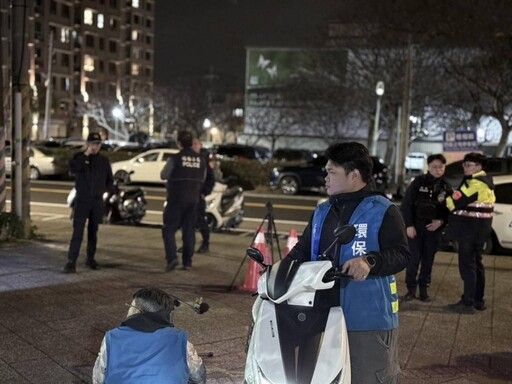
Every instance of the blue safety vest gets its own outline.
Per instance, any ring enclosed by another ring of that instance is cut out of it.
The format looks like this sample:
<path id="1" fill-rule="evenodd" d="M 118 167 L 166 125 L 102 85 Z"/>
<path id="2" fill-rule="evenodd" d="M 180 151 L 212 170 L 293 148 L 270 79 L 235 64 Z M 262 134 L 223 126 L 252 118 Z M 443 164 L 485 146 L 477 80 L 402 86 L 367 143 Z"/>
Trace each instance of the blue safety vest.
<path id="1" fill-rule="evenodd" d="M 371 276 L 362 282 L 350 281 L 340 292 L 340 304 L 343 309 L 348 331 L 387 330 L 398 328 L 398 300 L 395 276 L 390 276 Z M 372 252 L 378 252 L 380 248 L 378 238 L 384 215 L 391 202 L 384 197 L 376 195 L 364 198 L 354 211 L 348 223 L 356 226 L 356 234 L 353 241 L 343 246 L 340 252 L 340 266 L 350 259 L 363 256 Z M 314 214 L 312 223 L 311 260 L 318 260 L 320 240 L 324 221 L 331 207 L 329 201 L 318 206 Z"/>
<path id="2" fill-rule="evenodd" d="M 126 326 L 121 326 L 106 333 L 107 359 L 107 367 L 105 375 L 105 384 L 131 384 L 160 383 L 187 384 L 189 376 L 189 370 L 187 360 L 187 336 L 184 331 L 170 327 L 160 328 L 153 332 L 141 332 Z"/>

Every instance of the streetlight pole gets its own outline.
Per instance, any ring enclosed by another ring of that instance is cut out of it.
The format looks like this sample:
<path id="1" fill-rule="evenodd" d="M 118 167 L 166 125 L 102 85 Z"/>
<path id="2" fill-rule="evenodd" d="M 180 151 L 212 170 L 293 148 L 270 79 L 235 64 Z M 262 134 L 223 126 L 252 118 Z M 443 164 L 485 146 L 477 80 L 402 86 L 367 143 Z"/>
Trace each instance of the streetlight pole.
<path id="1" fill-rule="evenodd" d="M 383 81 L 377 82 L 375 92 L 377 96 L 375 116 L 374 121 L 374 125 L 371 137 L 370 148 L 370 153 L 373 157 L 377 155 L 377 151 L 379 131 L 379 124 L 381 104 L 381 98 L 384 93 L 385 86 Z"/>

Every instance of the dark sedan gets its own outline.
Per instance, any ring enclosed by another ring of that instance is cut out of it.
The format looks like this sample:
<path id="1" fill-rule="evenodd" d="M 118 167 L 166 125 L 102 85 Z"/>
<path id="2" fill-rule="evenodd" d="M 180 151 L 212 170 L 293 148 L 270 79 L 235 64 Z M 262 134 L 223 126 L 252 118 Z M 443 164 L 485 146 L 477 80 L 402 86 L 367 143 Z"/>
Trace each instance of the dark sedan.
<path id="1" fill-rule="evenodd" d="M 325 175 L 326 177 L 325 167 L 327 160 L 324 156 L 320 156 L 302 165 L 286 166 L 273 168 L 269 184 L 271 189 L 279 189 L 284 195 L 294 195 L 301 191 L 312 191 L 321 193 L 325 193 Z M 388 167 L 384 164 L 382 160 L 377 157 L 372 157 L 373 167 L 373 176 L 378 189 L 384 192 L 388 186 Z"/>

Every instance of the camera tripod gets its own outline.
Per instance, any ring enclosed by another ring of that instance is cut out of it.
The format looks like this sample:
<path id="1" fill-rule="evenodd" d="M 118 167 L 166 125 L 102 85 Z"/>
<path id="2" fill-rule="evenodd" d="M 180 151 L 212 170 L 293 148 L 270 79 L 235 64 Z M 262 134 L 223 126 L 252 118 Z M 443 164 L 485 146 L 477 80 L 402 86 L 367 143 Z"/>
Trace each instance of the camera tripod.
<path id="1" fill-rule="evenodd" d="M 276 246 L 279 258 L 281 261 L 282 256 L 276 227 L 274 217 L 272 204 L 269 200 L 266 204 L 267 211 L 264 217 L 258 227 L 253 237 L 251 242 L 251 246 L 255 243 L 256 238 L 266 222 L 267 224 L 265 235 L 265 243 L 270 253 L 272 264 L 274 263 L 274 241 Z M 248 256 L 245 255 L 228 289 L 231 290 L 240 272 L 245 261 Z"/>

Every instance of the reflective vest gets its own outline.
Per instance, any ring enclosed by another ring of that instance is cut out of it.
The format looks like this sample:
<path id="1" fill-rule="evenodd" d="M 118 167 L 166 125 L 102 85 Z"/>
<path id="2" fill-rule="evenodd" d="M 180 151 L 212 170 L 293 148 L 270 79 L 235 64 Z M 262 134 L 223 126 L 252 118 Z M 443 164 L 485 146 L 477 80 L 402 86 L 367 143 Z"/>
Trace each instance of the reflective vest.
<path id="1" fill-rule="evenodd" d="M 126 326 L 121 326 L 106 333 L 107 359 L 107 368 L 105 374 L 105 384 L 127 384 L 160 383 L 187 384 L 189 376 L 189 370 L 187 360 L 187 336 L 184 331 L 170 327 L 160 328 L 153 332 L 141 332 Z"/>
<path id="2" fill-rule="evenodd" d="M 465 180 L 458 189 L 451 196 L 447 198 L 446 203 L 448 208 L 454 215 L 480 219 L 491 219 L 495 201 L 494 186 L 489 178 L 483 170 L 472 175 L 472 178 Z M 477 199 L 468 203 L 464 200 L 470 200 L 474 197 Z"/>
<path id="3" fill-rule="evenodd" d="M 395 276 L 370 276 L 365 280 L 361 282 L 350 281 L 345 287 L 340 288 L 340 304 L 344 312 L 347 330 L 352 331 L 386 330 L 398 328 L 398 297 Z M 354 211 L 348 223 L 356 226 L 356 235 L 351 242 L 341 247 L 340 254 L 340 266 L 350 259 L 362 256 L 369 253 L 379 251 L 378 236 L 385 212 L 392 202 L 381 196 L 371 196 L 363 199 Z M 318 260 L 319 246 L 323 223 L 331 207 L 330 202 L 325 202 L 318 207 L 314 214 L 312 224 L 312 255 L 311 260 Z"/>

